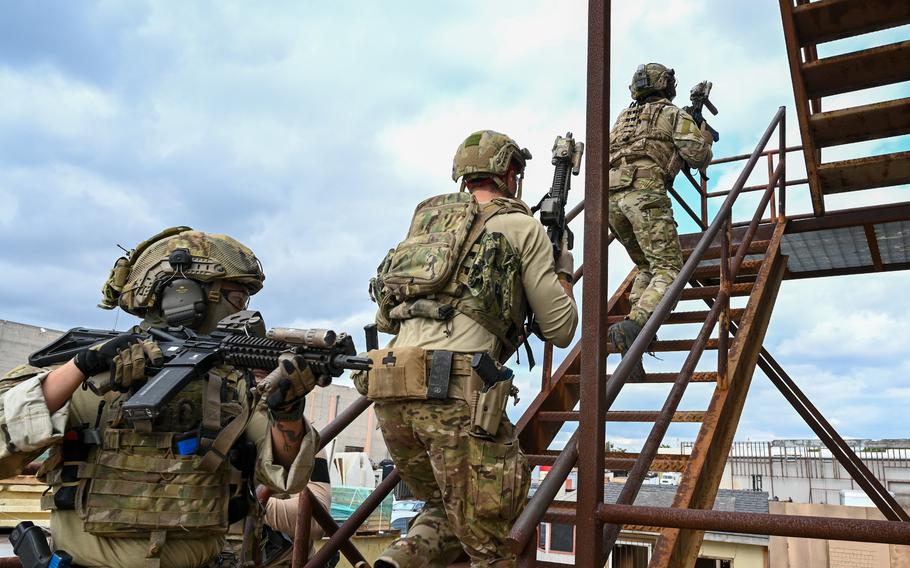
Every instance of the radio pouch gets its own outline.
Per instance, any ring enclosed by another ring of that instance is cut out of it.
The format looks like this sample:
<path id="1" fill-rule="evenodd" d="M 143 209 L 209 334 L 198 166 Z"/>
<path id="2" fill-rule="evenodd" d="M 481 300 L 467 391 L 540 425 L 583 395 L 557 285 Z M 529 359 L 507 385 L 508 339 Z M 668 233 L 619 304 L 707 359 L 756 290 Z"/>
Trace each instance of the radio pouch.
<path id="1" fill-rule="evenodd" d="M 370 351 L 368 355 L 373 365 L 369 373 L 368 379 L 367 398 L 376 401 L 407 400 L 426 400 L 428 394 L 427 377 L 426 351 L 418 347 L 394 347 Z"/>

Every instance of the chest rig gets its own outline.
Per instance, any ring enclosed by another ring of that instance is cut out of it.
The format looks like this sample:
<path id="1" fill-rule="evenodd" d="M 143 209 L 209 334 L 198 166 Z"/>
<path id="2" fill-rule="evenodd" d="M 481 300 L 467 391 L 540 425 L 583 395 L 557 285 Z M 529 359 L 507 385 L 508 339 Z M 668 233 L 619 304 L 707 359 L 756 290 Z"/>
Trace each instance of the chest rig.
<path id="1" fill-rule="evenodd" d="M 419 317 L 448 322 L 457 312 L 470 317 L 499 339 L 507 356 L 516 349 L 527 310 L 527 305 L 520 280 L 521 258 L 502 233 L 485 232 L 485 224 L 496 215 L 517 212 L 530 215 L 530 210 L 519 200 L 499 198 L 481 206 L 466 191 L 428 198 L 417 206 L 406 239 L 386 255 L 370 283 L 371 298 L 379 304 L 378 326 L 382 332 L 398 333 L 401 320 Z"/>
<path id="2" fill-rule="evenodd" d="M 660 168 L 665 176 L 677 173 L 672 171 L 676 161 L 676 151 L 673 138 L 673 121 L 661 117 L 662 113 L 666 107 L 676 108 L 665 98 L 657 101 L 634 105 L 622 111 L 611 133 L 610 146 L 611 153 L 609 165 L 613 168 L 645 158 L 651 161 Z"/>
<path id="3" fill-rule="evenodd" d="M 51 488 L 42 498 L 42 509 L 74 510 L 83 521 L 85 530 L 91 534 L 107 538 L 150 536 L 149 567 L 157 566 L 157 557 L 166 538 L 192 538 L 201 534 L 225 534 L 232 519 L 228 509 L 236 507 L 231 497 L 240 497 L 246 477 L 252 476 L 252 459 L 243 473 L 227 459 L 230 449 L 249 421 L 251 402 L 241 400 L 247 396 L 247 380 L 241 371 L 225 366 L 213 369 L 204 380 L 193 381 L 162 408 L 161 414 L 140 429 L 126 422 L 120 408 L 129 395 L 110 391 L 100 402 L 96 422 L 67 430 L 62 444 L 54 447 L 38 474 Z M 238 433 L 230 440 L 218 436 L 225 431 Z"/>

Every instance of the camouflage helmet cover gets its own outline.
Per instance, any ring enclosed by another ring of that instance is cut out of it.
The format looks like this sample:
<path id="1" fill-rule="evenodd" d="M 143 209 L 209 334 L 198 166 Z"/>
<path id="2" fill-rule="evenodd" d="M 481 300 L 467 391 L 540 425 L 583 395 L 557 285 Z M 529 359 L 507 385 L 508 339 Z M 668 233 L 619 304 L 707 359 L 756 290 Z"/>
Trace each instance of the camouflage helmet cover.
<path id="1" fill-rule="evenodd" d="M 150 309 L 155 308 L 161 283 L 179 273 L 186 277 L 200 282 L 231 281 L 244 285 L 251 295 L 261 290 L 265 278 L 259 260 L 249 248 L 227 235 L 202 232 L 183 226 L 166 229 L 138 245 L 125 256 L 118 259 L 102 289 L 102 300 L 99 306 L 105 309 L 120 307 L 129 313 L 142 317 Z M 186 249 L 193 260 L 188 267 L 176 268 L 169 263 L 170 255 L 177 249 Z"/>
<path id="2" fill-rule="evenodd" d="M 677 83 L 674 70 L 658 63 L 640 64 L 633 76 L 632 82 L 629 87 L 632 98 L 637 101 L 651 94 L 662 94 L 667 98 L 671 100 L 675 97 Z"/>
<path id="3" fill-rule="evenodd" d="M 490 130 L 483 130 L 472 133 L 459 145 L 453 160 L 452 179 L 457 182 L 460 177 L 464 181 L 484 177 L 497 177 L 505 175 L 512 160 L 516 161 L 519 167 L 519 173 L 524 171 L 527 159 L 531 159 L 531 153 L 526 148 L 522 148 L 511 138 L 504 134 Z"/>

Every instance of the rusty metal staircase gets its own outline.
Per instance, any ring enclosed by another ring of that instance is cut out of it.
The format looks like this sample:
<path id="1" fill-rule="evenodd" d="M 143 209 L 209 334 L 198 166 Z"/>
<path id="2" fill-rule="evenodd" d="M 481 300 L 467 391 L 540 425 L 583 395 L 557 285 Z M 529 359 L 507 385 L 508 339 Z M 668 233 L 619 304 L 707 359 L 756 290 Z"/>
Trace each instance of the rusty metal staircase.
<path id="1" fill-rule="evenodd" d="M 779 0 L 799 124 L 814 213 L 822 216 L 825 211 L 825 195 L 910 183 L 910 152 L 905 151 L 830 162 L 822 162 L 822 149 L 855 142 L 885 138 L 910 133 L 910 98 L 878 102 L 837 110 L 822 112 L 822 98 L 910 80 L 910 40 L 819 59 L 817 45 L 910 23 L 910 3 L 905 0 L 795 0 Z"/>
<path id="2" fill-rule="evenodd" d="M 749 385 L 786 265 L 780 247 L 787 221 L 780 217 L 767 240 L 754 239 L 759 225 L 776 189 L 784 187 L 782 159 L 776 167 L 750 225 L 733 228 L 730 210 L 773 132 L 783 121 L 783 109 L 779 110 L 711 227 L 702 235 L 696 248 L 685 251 L 686 263 L 678 279 L 630 351 L 630 358 L 646 349 L 655 352 L 680 351 L 689 353 L 679 373 L 648 373 L 643 384 L 673 383 L 662 409 L 639 411 L 609 411 L 621 390 L 636 388 L 637 384 L 625 382 L 629 366 L 622 364 L 605 380 L 605 422 L 654 422 L 654 427 L 639 454 L 604 452 L 599 483 L 603 480 L 603 469 L 630 470 L 617 503 L 631 505 L 647 474 L 652 471 L 675 471 L 683 474 L 673 507 L 688 508 L 711 508 Z M 582 344 L 577 344 L 552 376 L 545 372 L 542 390 L 518 424 L 520 439 L 532 465 L 553 466 L 511 533 L 513 551 L 522 553 L 522 566 L 545 565 L 525 549 L 541 519 L 573 523 L 578 512 L 573 505 L 559 504 L 548 512 L 548 506 L 578 459 L 579 447 L 590 450 L 591 444 L 577 431 L 560 453 L 547 449 L 565 423 L 581 419 L 575 408 L 581 397 L 580 378 Z M 661 532 L 654 556 L 654 566 L 669 565 L 658 559 L 695 556 L 702 534 L 650 528 L 650 532 Z M 657 450 L 672 422 L 696 422 L 702 425 L 693 450 L 689 456 L 658 455 Z M 680 411 L 678 407 L 689 382 L 716 383 L 708 409 Z M 635 273 L 633 269 L 609 301 L 607 308 L 607 323 L 622 321 L 631 307 L 628 299 Z M 681 340 L 652 340 L 659 327 L 679 324 L 702 324 L 696 338 Z M 695 372 L 704 350 L 717 350 L 717 369 Z M 710 309 L 670 311 L 677 301 L 704 300 Z M 615 524 L 604 527 L 604 549 L 609 552 L 621 529 Z M 730 297 L 747 296 L 745 308 L 731 308 Z M 615 353 L 614 347 L 608 344 L 608 352 Z"/>

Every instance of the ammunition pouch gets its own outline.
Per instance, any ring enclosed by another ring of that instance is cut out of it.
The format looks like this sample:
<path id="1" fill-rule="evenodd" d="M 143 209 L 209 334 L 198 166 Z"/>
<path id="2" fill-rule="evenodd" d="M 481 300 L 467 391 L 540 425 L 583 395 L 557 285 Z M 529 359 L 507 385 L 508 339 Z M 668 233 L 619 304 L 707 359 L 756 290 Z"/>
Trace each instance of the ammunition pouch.
<path id="1" fill-rule="evenodd" d="M 427 375 L 426 350 L 416 347 L 396 347 L 370 351 L 368 355 L 374 365 L 369 372 L 367 396 L 372 401 L 413 400 L 425 400 L 427 396 Z"/>
<path id="2" fill-rule="evenodd" d="M 610 169 L 608 178 L 610 191 L 616 191 L 622 189 L 631 187 L 635 177 L 637 166 L 633 165 L 622 164 L 622 165 Z"/>

